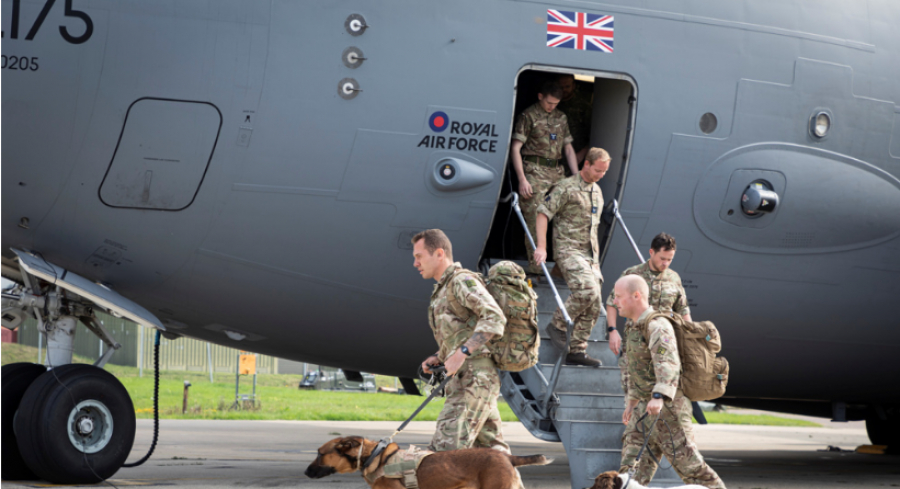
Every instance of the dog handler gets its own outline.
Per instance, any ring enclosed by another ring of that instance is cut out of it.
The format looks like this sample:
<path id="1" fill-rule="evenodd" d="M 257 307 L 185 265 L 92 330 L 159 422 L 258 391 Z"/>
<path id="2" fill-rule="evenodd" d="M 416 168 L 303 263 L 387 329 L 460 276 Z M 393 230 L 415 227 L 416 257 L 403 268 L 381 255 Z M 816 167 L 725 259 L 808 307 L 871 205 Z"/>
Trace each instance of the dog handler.
<path id="1" fill-rule="evenodd" d="M 692 413 L 690 400 L 678 389 L 681 365 L 673 328 L 669 321 L 660 317 L 647 321 L 653 311 L 648 302 L 649 288 L 646 281 L 638 275 L 625 275 L 615 283 L 615 301 L 619 314 L 633 321 L 641 335 L 627 335 L 625 349 L 629 369 L 627 401 L 622 420 L 626 427 L 624 434 L 620 474 L 630 471 L 644 442 L 644 434 L 638 431 L 638 419 L 645 411 L 648 415 L 643 424 L 650 433 L 647 448 L 658 460 L 663 453 L 668 458 L 674 469 L 686 484 L 698 484 L 709 488 L 724 489 L 725 485 L 715 471 L 707 465 L 695 444 L 692 429 Z M 641 463 L 633 479 L 643 485 L 648 484 L 657 470 L 656 464 Z M 652 422 L 658 414 L 660 418 L 654 427 Z"/>
<path id="2" fill-rule="evenodd" d="M 430 372 L 429 367 L 444 363 L 448 375 L 457 374 L 445 387 L 446 398 L 445 405 L 437 420 L 437 427 L 429 451 L 442 451 L 476 447 L 494 448 L 510 454 L 509 446 L 503 441 L 497 401 L 500 390 L 500 378 L 486 345 L 492 338 L 503 335 L 506 319 L 501 309 L 474 273 L 453 262 L 451 242 L 442 230 L 431 228 L 412 237 L 414 264 L 424 279 L 434 279 L 437 283 L 432 294 L 428 314 L 429 323 L 439 347 L 438 352 L 423 361 L 422 366 L 426 373 Z"/>

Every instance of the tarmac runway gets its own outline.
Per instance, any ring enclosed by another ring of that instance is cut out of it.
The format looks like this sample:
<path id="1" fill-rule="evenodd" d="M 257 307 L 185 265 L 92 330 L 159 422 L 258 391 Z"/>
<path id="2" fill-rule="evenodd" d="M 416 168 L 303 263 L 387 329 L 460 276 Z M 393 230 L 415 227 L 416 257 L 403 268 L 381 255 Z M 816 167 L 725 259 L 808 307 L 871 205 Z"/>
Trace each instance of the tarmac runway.
<path id="1" fill-rule="evenodd" d="M 337 475 L 317 480 L 307 479 L 302 473 L 315 457 L 316 449 L 326 441 L 337 436 L 358 435 L 378 439 L 393 432 L 400 423 L 394 422 L 261 421 L 225 421 L 161 420 L 158 446 L 152 458 L 143 466 L 121 470 L 109 481 L 117 487 L 140 486 L 154 487 L 167 486 L 182 489 L 221 487 L 263 488 L 288 487 L 343 489 L 363 489 L 368 487 L 358 474 Z M 820 428 L 806 428 L 730 425 L 696 426 L 696 438 L 702 453 L 731 489 L 869 488 L 900 487 L 900 457 L 894 456 L 821 451 L 832 446 L 847 450 L 869 443 L 864 427 L 859 423 L 831 423 Z M 504 424 L 504 433 L 515 454 L 544 454 L 556 460 L 545 467 L 525 467 L 520 470 L 527 488 L 570 489 L 567 460 L 562 444 L 537 441 L 518 423 Z M 414 422 L 394 440 L 402 444 L 428 444 L 435 422 Z M 147 452 L 152 434 L 152 420 L 138 420 L 138 435 L 129 461 L 137 460 Z M 4 482 L 1 488 L 48 487 L 44 482 Z"/>

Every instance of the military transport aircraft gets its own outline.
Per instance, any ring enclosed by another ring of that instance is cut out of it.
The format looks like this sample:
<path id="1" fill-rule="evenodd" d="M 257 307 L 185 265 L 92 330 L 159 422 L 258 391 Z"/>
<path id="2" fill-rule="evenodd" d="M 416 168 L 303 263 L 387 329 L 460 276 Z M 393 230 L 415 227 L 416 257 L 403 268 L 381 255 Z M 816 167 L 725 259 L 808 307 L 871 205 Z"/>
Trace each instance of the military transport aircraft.
<path id="1" fill-rule="evenodd" d="M 453 241 L 455 258 L 473 269 L 503 258 L 523 259 L 522 231 L 503 198 L 517 186 L 507 167 L 514 117 L 534 101 L 538 84 L 561 73 L 576 75 L 580 87 L 593 93 L 591 143 L 613 154 L 612 169 L 601 183 L 607 203 L 617 198 L 628 227 L 643 250 L 660 230 L 678 237 L 676 268 L 683 278 L 695 317 L 718 323 L 732 371 L 728 404 L 866 421 L 874 443 L 900 443 L 900 365 L 900 327 L 892 311 L 900 286 L 900 4 L 888 0 L 779 2 L 528 0 L 395 1 L 181 0 L 2 0 L 2 273 L 22 286 L 4 293 L 4 325 L 35 314 L 47 332 L 52 369 L 3 369 L 4 396 L 19 386 L 18 457 L 56 481 L 90 480 L 84 465 L 106 478 L 122 466 L 134 436 L 134 416 L 122 387 L 92 366 L 67 367 L 75 321 L 83 321 L 110 344 L 116 342 L 93 320 L 94 310 L 106 310 L 160 330 L 295 360 L 409 378 L 435 345 L 424 315 L 432 286 L 412 268 L 410 236 L 424 228 L 443 228 Z M 638 261 L 620 225 L 604 222 L 602 270 L 609 280 Z M 12 426 L 14 412 L 3 410 L 4 426 Z"/>

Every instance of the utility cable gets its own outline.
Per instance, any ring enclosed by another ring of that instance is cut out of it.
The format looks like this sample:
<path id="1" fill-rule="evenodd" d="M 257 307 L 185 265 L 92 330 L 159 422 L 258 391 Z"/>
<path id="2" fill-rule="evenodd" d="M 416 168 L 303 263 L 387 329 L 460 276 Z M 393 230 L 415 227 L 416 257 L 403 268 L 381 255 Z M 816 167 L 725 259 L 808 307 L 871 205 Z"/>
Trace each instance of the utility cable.
<path id="1" fill-rule="evenodd" d="M 159 380 L 160 370 L 159 366 L 160 330 L 156 331 L 154 346 L 154 362 L 155 378 L 154 385 L 153 406 L 154 422 L 152 443 L 148 452 L 145 456 L 136 462 L 122 465 L 126 468 L 136 467 L 144 464 L 150 458 L 154 451 L 158 441 L 159 425 L 159 414 L 158 410 L 159 400 Z"/>

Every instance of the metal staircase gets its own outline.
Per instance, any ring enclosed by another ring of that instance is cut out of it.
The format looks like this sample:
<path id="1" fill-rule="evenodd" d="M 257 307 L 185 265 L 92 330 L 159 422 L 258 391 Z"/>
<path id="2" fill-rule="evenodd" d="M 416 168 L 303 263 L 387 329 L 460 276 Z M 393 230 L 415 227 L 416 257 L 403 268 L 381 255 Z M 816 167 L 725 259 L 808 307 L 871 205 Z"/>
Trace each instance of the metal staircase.
<path id="1" fill-rule="evenodd" d="M 594 329 L 588 346 L 588 354 L 603 361 L 603 367 L 560 366 L 557 383 L 545 405 L 544 400 L 547 395 L 559 355 L 545 331 L 558 305 L 549 284 L 536 284 L 534 288 L 538 295 L 539 325 L 541 332 L 540 360 L 538 366 L 519 373 L 501 372 L 501 393 L 526 428 L 537 438 L 547 441 L 562 441 L 569 460 L 572 489 L 581 489 L 592 486 L 594 477 L 605 470 L 618 470 L 621 457 L 621 439 L 624 429 L 621 419 L 624 406 L 624 399 L 617 360 L 610 350 L 605 339 L 606 317 L 604 312 Z M 668 487 L 682 483 L 672 468 L 657 472 L 650 487 Z M 562 282 L 555 285 L 564 301 L 570 290 Z"/>

